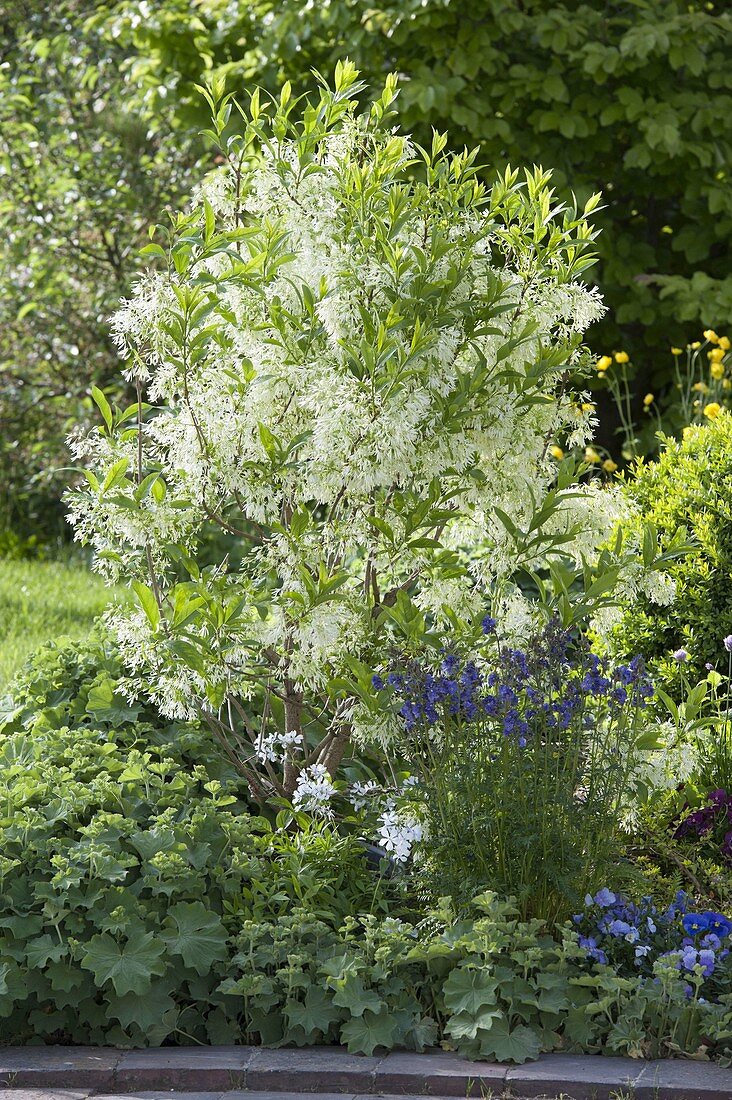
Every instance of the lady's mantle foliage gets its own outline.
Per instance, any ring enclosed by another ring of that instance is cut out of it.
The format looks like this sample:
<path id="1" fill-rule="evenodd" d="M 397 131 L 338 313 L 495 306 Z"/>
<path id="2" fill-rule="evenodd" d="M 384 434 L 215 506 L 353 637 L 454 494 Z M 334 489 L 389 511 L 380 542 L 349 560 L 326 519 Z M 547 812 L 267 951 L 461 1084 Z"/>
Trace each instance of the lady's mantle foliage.
<path id="1" fill-rule="evenodd" d="M 132 576 L 141 609 L 116 616 L 116 627 L 128 667 L 146 672 L 165 714 L 218 711 L 257 792 L 293 793 L 298 771 L 317 762 L 333 776 L 352 732 L 369 725 L 367 666 L 388 628 L 417 648 L 425 632 L 450 614 L 469 620 L 481 613 L 489 586 L 508 582 L 518 562 L 531 566 L 553 548 L 571 554 L 574 536 L 583 552 L 612 518 L 591 490 L 560 484 L 548 448 L 558 434 L 580 443 L 588 435 L 588 415 L 567 390 L 567 370 L 576 364 L 582 331 L 603 312 L 596 294 L 577 280 L 592 259 L 586 248 L 594 235 L 583 215 L 555 203 L 546 172 L 507 172 L 488 190 L 478 181 L 474 153 L 446 154 L 441 134 L 426 151 L 391 130 L 392 78 L 366 115 L 356 115 L 357 73 L 346 63 L 337 68 L 335 87 L 296 111 L 287 85 L 278 101 L 264 107 L 255 92 L 238 135 L 229 138 L 232 101 L 218 89 L 207 92 L 215 117 L 211 134 L 226 152 L 225 163 L 210 175 L 164 247 L 148 245 L 166 270 L 146 275 L 113 321 L 116 337 L 140 392 L 140 405 L 116 415 L 98 395 L 106 425 L 76 445 L 88 464 L 88 489 L 71 502 L 78 538 L 94 544 L 100 568 L 110 577 Z M 281 776 L 255 760 L 257 740 L 270 734 L 244 709 L 255 682 L 271 684 L 272 698 L 283 701 L 279 729 L 305 737 L 292 745 Z M 192 558 L 199 530 L 209 520 L 236 534 L 250 547 L 238 572 L 228 573 L 225 561 L 201 573 Z M 486 552 L 468 559 L 463 549 L 480 545 Z M 539 536 L 530 523 L 542 508 Z"/>

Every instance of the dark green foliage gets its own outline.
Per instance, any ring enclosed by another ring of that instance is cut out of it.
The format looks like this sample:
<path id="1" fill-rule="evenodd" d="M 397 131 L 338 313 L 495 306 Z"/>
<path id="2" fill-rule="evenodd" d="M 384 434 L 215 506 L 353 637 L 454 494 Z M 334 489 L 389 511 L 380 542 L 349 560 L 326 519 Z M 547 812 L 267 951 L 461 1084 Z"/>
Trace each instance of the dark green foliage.
<path id="1" fill-rule="evenodd" d="M 732 190 L 729 177 L 732 142 L 732 77 L 727 60 L 732 33 L 732 15 L 724 4 L 682 0 L 590 3 L 573 0 L 386 0 L 366 7 L 347 0 L 304 6 L 295 0 L 224 5 L 218 0 L 167 0 L 148 20 L 130 19 L 137 7 L 124 0 L 116 6 L 115 26 L 127 36 L 134 62 L 131 75 L 154 98 L 164 86 L 182 125 L 202 117 L 194 86 L 209 68 L 227 75 L 231 88 L 257 82 L 274 91 L 287 78 L 302 88 L 312 77 L 311 68 L 326 72 L 346 53 L 371 84 L 379 85 L 388 70 L 404 75 L 398 110 L 404 128 L 428 142 L 431 127 L 448 131 L 452 147 L 480 145 L 485 162 L 492 166 L 541 164 L 552 169 L 560 193 L 575 189 L 581 202 L 595 191 L 603 191 L 607 208 L 597 223 L 603 228 L 597 277 L 611 309 L 610 319 L 596 332 L 597 349 L 635 345 L 640 362 L 642 341 L 658 350 L 692 337 L 687 322 L 724 325 L 732 312 L 732 279 L 727 268 L 732 226 Z M 642 393 L 671 377 L 665 354 L 657 365 L 645 352 L 645 375 L 653 373 L 653 386 L 640 382 Z"/>
<path id="2" fill-rule="evenodd" d="M 240 978 L 236 973 L 222 988 L 243 998 L 248 1026 L 254 1026 L 265 1043 L 309 1044 L 340 1041 L 353 1052 L 371 1054 L 377 1048 L 407 1047 L 420 1049 L 438 1040 L 473 1059 L 523 1062 L 549 1050 L 608 1052 L 653 1057 L 698 1049 L 703 1036 L 711 1054 L 726 1059 L 732 1052 L 724 1032 L 732 1022 L 732 995 L 724 994 L 719 1004 L 704 1004 L 686 995 L 684 980 L 672 966 L 659 981 L 641 982 L 635 974 L 616 975 L 607 968 L 591 968 L 568 925 L 556 939 L 540 921 L 521 922 L 514 904 L 488 892 L 476 899 L 469 919 L 458 922 L 447 909 L 418 925 L 368 918 L 361 923 L 348 920 L 335 934 L 308 916 L 280 921 L 277 927 L 249 924 L 239 938 L 235 966 L 245 970 Z"/>
<path id="3" fill-rule="evenodd" d="M 732 876 L 729 864 L 722 849 L 724 834 L 729 826 L 722 825 L 710 834 L 697 835 L 691 830 L 685 835 L 675 836 L 679 826 L 689 814 L 707 802 L 706 795 L 695 790 L 693 782 L 688 782 L 678 790 L 655 792 L 652 800 L 642 808 L 630 855 L 646 879 L 647 889 L 663 905 L 671 902 L 678 889 L 683 889 L 695 895 L 697 908 L 717 910 L 724 913 L 732 913 Z"/>
<path id="4" fill-rule="evenodd" d="M 683 680 L 692 685 L 707 675 L 705 664 L 710 663 L 726 674 L 728 656 L 723 647 L 723 639 L 732 633 L 732 416 L 724 413 L 706 425 L 689 429 L 683 442 L 666 439 L 658 461 L 639 464 L 636 475 L 628 478 L 625 489 L 640 511 L 630 523 L 627 534 L 639 534 L 643 521 L 650 521 L 657 529 L 661 550 L 668 546 L 678 528 L 685 527 L 697 548 L 666 566 L 677 585 L 676 601 L 667 606 L 658 606 L 639 593 L 628 609 L 615 636 L 615 644 L 626 654 L 639 652 L 649 660 L 654 671 L 678 700 L 684 693 Z M 677 663 L 671 654 L 682 648 L 689 652 L 689 662 Z"/>
<path id="5" fill-rule="evenodd" d="M 29 0 L 5 6 L 0 17 L 0 215 L 4 228 L 0 244 L 0 531 L 10 526 L 39 540 L 63 537 L 65 530 L 59 495 L 69 480 L 70 459 L 64 440 L 74 426 L 90 420 L 89 386 L 117 381 L 119 360 L 108 331 L 107 319 L 120 297 L 128 292 L 149 223 L 159 218 L 179 188 L 187 158 L 174 146 L 162 113 L 155 130 L 128 99 L 121 70 L 124 55 L 109 36 L 103 38 L 85 26 L 85 18 L 102 8 L 88 0 L 62 0 L 55 5 Z"/>

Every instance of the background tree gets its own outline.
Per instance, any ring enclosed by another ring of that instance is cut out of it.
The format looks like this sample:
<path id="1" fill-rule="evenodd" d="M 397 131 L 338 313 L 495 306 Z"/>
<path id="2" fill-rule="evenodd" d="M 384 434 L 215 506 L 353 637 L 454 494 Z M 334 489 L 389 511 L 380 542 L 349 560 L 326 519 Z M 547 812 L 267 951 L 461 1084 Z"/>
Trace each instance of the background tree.
<path id="1" fill-rule="evenodd" d="M 148 224 L 169 204 L 186 170 L 185 156 L 172 158 L 138 106 L 131 103 L 119 68 L 125 54 L 84 22 L 97 5 L 80 0 L 65 0 L 55 7 L 33 0 L 2 10 L 2 64 L 0 68 L 0 174 L 2 178 L 0 268 L 0 532 L 12 528 L 23 537 L 51 538 L 65 531 L 59 495 L 69 476 L 65 436 L 91 405 L 88 396 L 90 384 L 104 385 L 118 374 L 118 358 L 108 330 L 108 316 L 121 296 L 128 293 Z"/>

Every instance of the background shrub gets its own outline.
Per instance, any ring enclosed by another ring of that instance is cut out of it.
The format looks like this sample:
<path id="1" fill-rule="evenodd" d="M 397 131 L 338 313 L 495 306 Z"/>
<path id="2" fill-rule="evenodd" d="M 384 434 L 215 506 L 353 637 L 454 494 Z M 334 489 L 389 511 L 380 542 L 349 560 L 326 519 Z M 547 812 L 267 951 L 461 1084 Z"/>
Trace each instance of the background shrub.
<path id="1" fill-rule="evenodd" d="M 405 77 L 398 107 L 402 126 L 426 143 L 433 127 L 448 131 L 453 147 L 480 145 L 482 162 L 501 170 L 505 164 L 540 164 L 552 170 L 560 195 L 572 188 L 580 201 L 601 190 L 607 207 L 599 221 L 601 262 L 596 274 L 611 312 L 596 330 L 597 348 L 634 346 L 646 376 L 640 394 L 672 376 L 665 355 L 658 365 L 646 349 L 681 342 L 686 323 L 723 324 L 732 311 L 732 284 L 727 261 L 732 223 L 732 191 L 729 186 L 732 116 L 729 111 L 732 79 L 726 59 L 732 28 L 732 14 L 722 5 L 676 0 L 639 0 L 631 5 L 612 0 L 600 5 L 573 0 L 545 0 L 528 4 L 515 0 L 384 0 L 366 7 L 344 0 L 306 7 L 294 0 L 226 5 L 219 0 L 166 0 L 149 19 L 137 19 L 135 3 L 116 3 L 110 20 L 103 11 L 97 20 L 129 43 L 132 83 L 165 111 L 172 98 L 180 127 L 201 126 L 206 112 L 193 87 L 207 70 L 227 75 L 231 85 L 258 83 L 273 91 L 288 79 L 303 88 L 312 83 L 312 68 L 327 72 L 346 53 L 373 86 L 392 70 Z"/>
<path id="2" fill-rule="evenodd" d="M 727 657 L 721 642 L 732 632 L 732 417 L 725 412 L 705 425 L 686 429 L 682 442 L 667 438 L 657 462 L 639 462 L 637 471 L 625 481 L 626 492 L 639 509 L 636 517 L 627 523 L 627 534 L 637 534 L 644 520 L 655 524 L 661 548 L 666 547 L 679 527 L 686 527 L 690 538 L 697 542 L 697 548 L 669 565 L 668 571 L 678 587 L 675 602 L 661 607 L 639 593 L 625 614 L 613 641 L 625 654 L 642 653 L 662 680 L 680 698 L 683 678 L 690 684 L 706 676 L 705 664 L 710 663 L 726 673 Z M 689 662 L 679 663 L 672 654 L 682 648 L 688 652 Z"/>
<path id="3" fill-rule="evenodd" d="M 4 182 L 0 208 L 4 229 L 0 243 L 0 531 L 9 527 L 46 542 L 67 537 L 59 494 L 68 483 L 70 459 L 64 440 L 74 425 L 85 422 L 92 406 L 88 395 L 91 384 L 106 385 L 116 373 L 118 360 L 107 322 L 108 315 L 129 288 L 149 224 L 175 199 L 191 153 L 174 147 L 130 100 L 122 70 L 125 53 L 110 35 L 102 36 L 84 22 L 100 6 L 85 0 L 63 0 L 51 6 L 41 0 L 4 5 L 0 17 L 0 176 Z"/>

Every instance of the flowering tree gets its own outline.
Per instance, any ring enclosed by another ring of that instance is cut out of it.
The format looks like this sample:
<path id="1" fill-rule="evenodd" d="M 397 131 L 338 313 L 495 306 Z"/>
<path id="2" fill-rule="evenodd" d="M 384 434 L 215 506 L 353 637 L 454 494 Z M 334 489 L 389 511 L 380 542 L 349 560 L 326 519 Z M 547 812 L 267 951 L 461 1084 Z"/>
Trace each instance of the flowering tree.
<path id="1" fill-rule="evenodd" d="M 438 644 L 441 627 L 478 624 L 488 604 L 499 614 L 515 571 L 553 553 L 586 554 L 617 516 L 608 493 L 576 486 L 550 455 L 556 440 L 583 443 L 593 410 L 568 390 L 568 371 L 577 366 L 583 329 L 603 311 L 599 301 L 578 279 L 591 260 L 590 202 L 582 214 L 555 203 L 547 173 L 507 171 L 489 190 L 479 181 L 474 153 L 447 154 L 442 134 L 425 150 L 392 130 L 393 78 L 365 115 L 356 111 L 357 72 L 346 62 L 316 100 L 299 107 L 286 85 L 279 99 L 265 106 L 255 92 L 245 112 L 217 86 L 206 90 L 224 163 L 208 177 L 165 241 L 146 246 L 166 270 L 147 274 L 113 320 L 139 398 L 131 408 L 114 413 L 97 392 L 104 425 L 76 443 L 89 486 L 71 497 L 77 537 L 94 545 L 99 568 L 112 578 L 131 577 L 139 605 L 114 616 L 123 656 L 133 674 L 142 674 L 164 714 L 202 713 L 247 778 L 254 798 L 287 797 L 303 806 L 332 782 L 352 736 L 385 734 L 369 681 L 382 653 L 392 645 L 407 653 Z M 194 558 L 199 532 L 212 522 L 245 546 L 240 567 L 223 559 L 202 569 Z M 232 106 L 244 120 L 233 136 Z"/>

